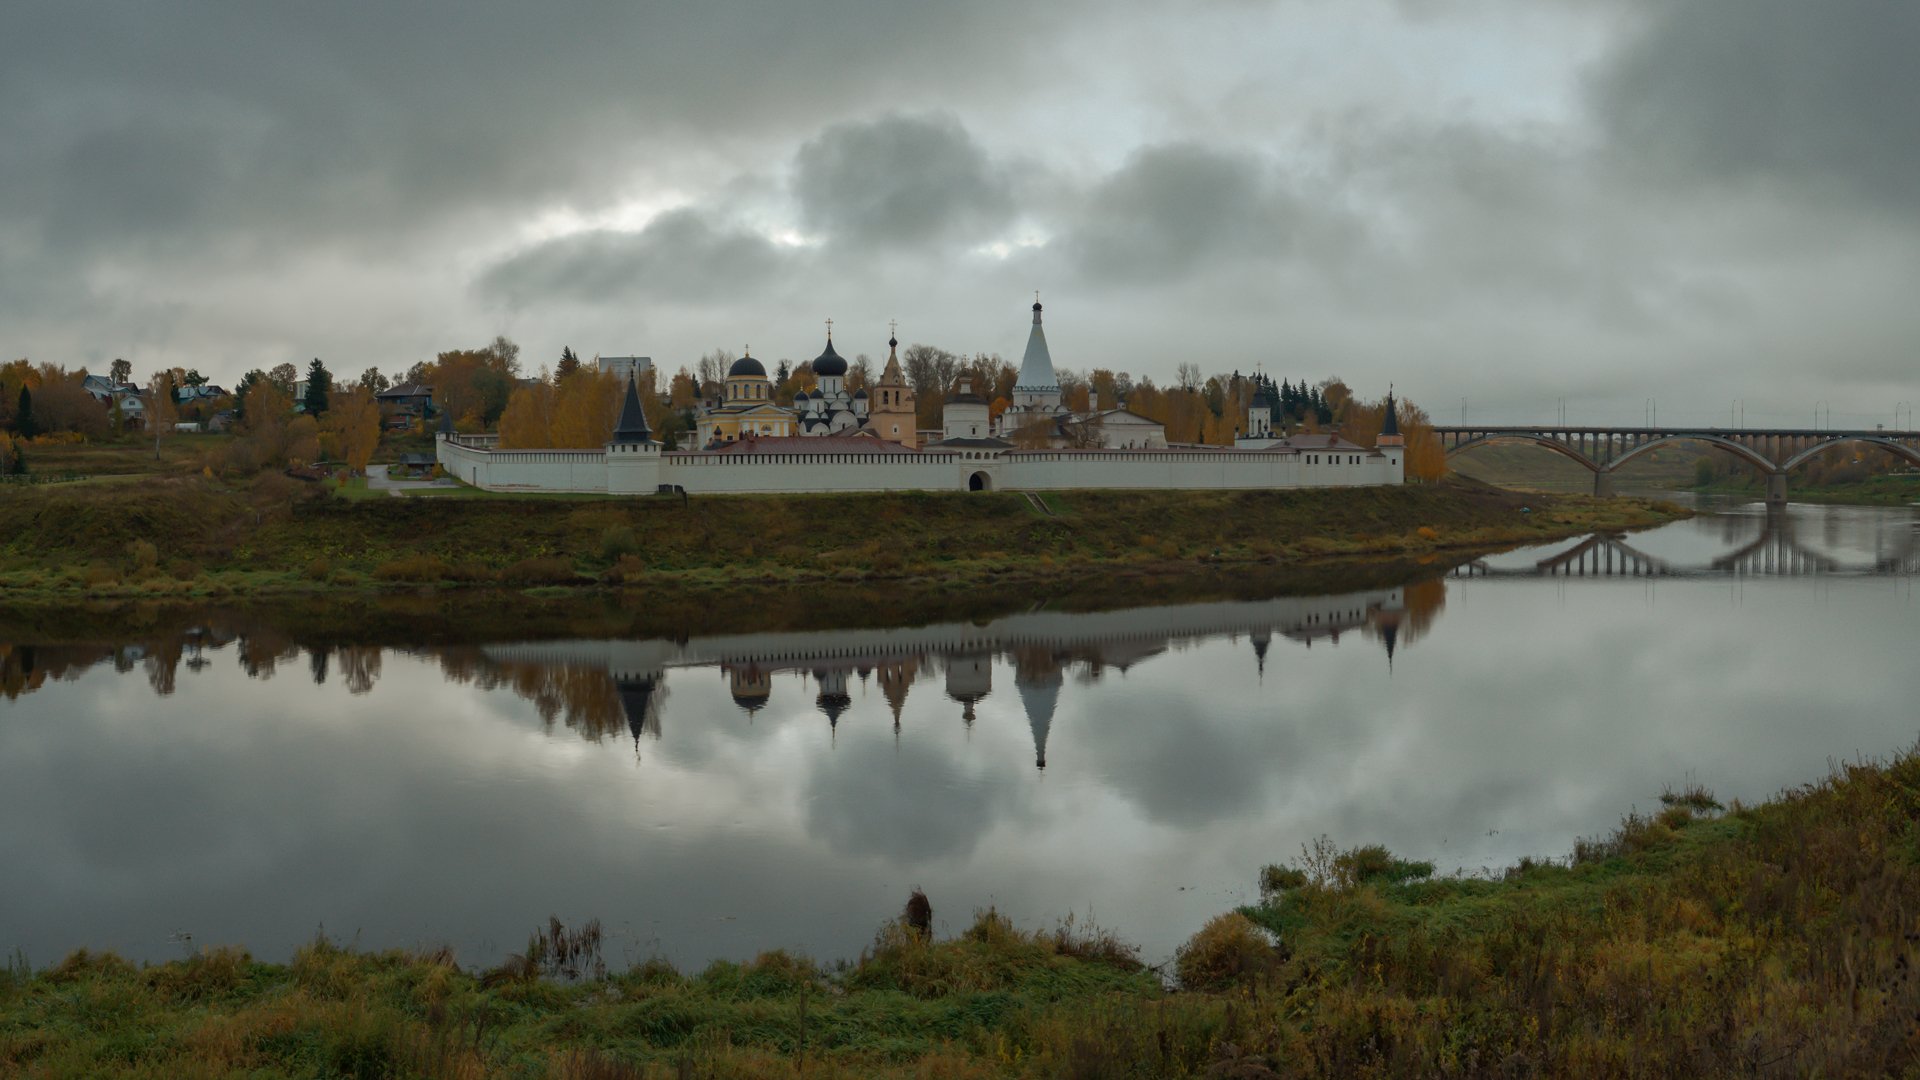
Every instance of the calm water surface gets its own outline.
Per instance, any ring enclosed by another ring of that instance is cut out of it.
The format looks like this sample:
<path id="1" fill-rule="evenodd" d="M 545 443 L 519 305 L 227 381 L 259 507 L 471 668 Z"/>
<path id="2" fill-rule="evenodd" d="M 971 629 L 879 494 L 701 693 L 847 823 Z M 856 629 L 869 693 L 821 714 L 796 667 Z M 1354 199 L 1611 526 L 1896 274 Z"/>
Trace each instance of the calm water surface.
<path id="1" fill-rule="evenodd" d="M 548 915 L 604 922 L 614 963 L 659 953 L 686 967 L 784 945 L 828 958 L 854 955 L 916 885 L 928 891 L 945 932 L 991 903 L 1029 927 L 1089 915 L 1161 958 L 1210 916 L 1251 898 L 1255 871 L 1323 833 L 1343 845 L 1375 842 L 1467 872 L 1557 854 L 1688 780 L 1749 801 L 1822 775 L 1834 759 L 1891 754 L 1917 739 L 1920 522 L 1912 511 L 1794 506 L 1784 518 L 1738 507 L 1646 533 L 1505 553 L 1405 586 L 1337 595 L 1067 614 L 1036 608 L 982 623 L 638 640 L 491 641 L 444 648 L 300 647 L 296 636 L 239 624 L 58 646 L 0 632 L 0 945 L 42 965 L 81 945 L 153 960 L 228 941 L 278 959 L 319 931 L 367 947 L 451 944 L 468 964 L 494 962 Z"/>

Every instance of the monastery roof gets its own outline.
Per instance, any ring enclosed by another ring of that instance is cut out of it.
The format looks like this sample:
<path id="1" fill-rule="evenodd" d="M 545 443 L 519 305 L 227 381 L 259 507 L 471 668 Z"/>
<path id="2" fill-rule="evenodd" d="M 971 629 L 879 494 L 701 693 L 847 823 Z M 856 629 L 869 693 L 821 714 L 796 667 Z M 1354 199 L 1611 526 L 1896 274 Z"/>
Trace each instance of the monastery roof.
<path id="1" fill-rule="evenodd" d="M 1327 449 L 1361 451 L 1371 452 L 1371 448 L 1361 446 L 1345 439 L 1334 433 L 1316 433 L 1288 436 L 1279 440 L 1276 449 L 1282 447 L 1298 450 L 1320 450 Z"/>
<path id="2" fill-rule="evenodd" d="M 988 437 L 956 437 L 956 438 L 940 440 L 926 445 L 925 450 L 954 449 L 1009 449 L 1013 444 L 1006 440 Z"/>
<path id="3" fill-rule="evenodd" d="M 891 441 L 864 434 L 840 436 L 782 436 L 761 437 L 749 436 L 707 452 L 715 454 L 733 454 L 737 455 L 771 453 L 806 454 L 853 454 L 870 455 L 915 454 L 919 451 Z"/>
<path id="4" fill-rule="evenodd" d="M 1015 391 L 1048 392 L 1057 392 L 1060 388 L 1042 326 L 1042 306 L 1037 299 L 1033 306 L 1033 323 L 1015 387 Z"/>

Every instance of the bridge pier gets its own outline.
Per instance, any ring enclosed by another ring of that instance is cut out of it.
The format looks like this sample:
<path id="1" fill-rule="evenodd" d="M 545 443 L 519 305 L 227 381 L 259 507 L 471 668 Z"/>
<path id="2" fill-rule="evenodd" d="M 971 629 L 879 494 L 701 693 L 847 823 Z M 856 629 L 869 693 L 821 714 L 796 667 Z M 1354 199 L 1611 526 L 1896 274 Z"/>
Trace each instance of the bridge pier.
<path id="1" fill-rule="evenodd" d="M 1614 478 L 1609 470 L 1597 470 L 1594 475 L 1594 496 L 1598 498 L 1615 498 Z"/>
<path id="2" fill-rule="evenodd" d="M 1783 471 L 1768 474 L 1767 481 L 1766 504 L 1771 507 L 1784 506 L 1787 502 L 1787 474 Z"/>

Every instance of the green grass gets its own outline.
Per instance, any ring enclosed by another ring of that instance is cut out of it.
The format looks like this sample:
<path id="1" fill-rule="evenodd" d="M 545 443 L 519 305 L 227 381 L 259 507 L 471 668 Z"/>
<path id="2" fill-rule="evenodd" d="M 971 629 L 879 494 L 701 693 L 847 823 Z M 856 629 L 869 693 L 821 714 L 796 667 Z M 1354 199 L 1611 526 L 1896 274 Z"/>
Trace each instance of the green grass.
<path id="1" fill-rule="evenodd" d="M 1396 558 L 1543 541 L 1590 531 L 1658 524 L 1685 511 L 1628 500 L 1520 496 L 1471 484 L 1269 492 L 1050 492 L 1052 516 L 1040 515 L 1020 493 L 906 493 L 855 495 L 707 496 L 696 498 L 478 495 L 398 499 L 267 475 L 242 488 L 197 476 L 146 478 L 137 483 L 54 485 L 10 491 L 0 502 L 0 586 L 21 595 L 157 596 L 248 588 L 379 588 L 382 581 L 468 585 L 696 586 L 878 580 L 944 584 L 1056 579 L 1070 570 L 1138 571 L 1378 557 Z M 134 573 L 126 554 L 135 540 L 153 543 L 160 552 L 159 570 Z M 633 553 L 616 563 L 600 542 L 612 527 L 632 530 Z M 315 579 L 308 570 L 322 560 L 335 574 Z M 526 580 L 526 563 L 540 562 L 539 580 Z M 555 559 L 571 565 L 571 574 L 555 575 Z"/>
<path id="2" fill-rule="evenodd" d="M 1912 1075 L 1920 1055 L 1920 935 L 1912 900 L 1920 894 L 1920 755 L 1855 765 L 1759 806 L 1722 810 L 1702 791 L 1675 792 L 1657 816 L 1629 815 L 1618 829 L 1556 862 L 1526 861 L 1497 878 L 1430 878 L 1431 868 L 1372 848 L 1313 847 L 1288 872 L 1263 875 L 1272 889 L 1262 903 L 1208 922 L 1178 954 L 1170 987 L 1112 933 L 1075 925 L 1024 933 L 989 909 L 953 940 L 923 941 L 900 920 L 885 923 L 860 958 L 828 967 L 779 951 L 686 975 L 655 959 L 624 973 L 597 974 L 592 951 L 572 958 L 583 976 L 566 977 L 554 952 L 534 949 L 488 972 L 462 969 L 447 952 L 366 954 L 317 940 L 280 966 L 229 948 L 146 968 L 87 951 L 35 972 L 17 962 L 0 972 L 0 1075 L 29 1077 L 298 1076 L 617 1078 L 703 1076 L 977 1077 L 1774 1076 Z"/>

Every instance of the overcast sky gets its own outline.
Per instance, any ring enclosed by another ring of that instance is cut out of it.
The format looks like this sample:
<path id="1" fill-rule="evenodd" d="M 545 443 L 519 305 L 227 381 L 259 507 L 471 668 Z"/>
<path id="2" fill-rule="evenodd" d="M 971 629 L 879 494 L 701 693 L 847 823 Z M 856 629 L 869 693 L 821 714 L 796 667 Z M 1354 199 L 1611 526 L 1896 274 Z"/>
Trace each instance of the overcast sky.
<path id="1" fill-rule="evenodd" d="M 1896 402 L 1920 400 L 1920 5 L 1894 0 L 1197 0 L 1176 4 L 1107 0 L 543 5 L 504 0 L 207 5 L 26 0 L 0 13 L 0 353 L 74 365 L 192 366 L 225 382 L 249 368 L 322 357 L 335 372 L 390 371 L 507 333 L 536 368 L 569 345 L 583 355 L 649 353 L 670 370 L 717 346 L 797 361 L 817 354 L 829 316 L 840 352 L 883 355 L 890 318 L 904 340 L 1018 358 L 1039 289 L 1057 365 L 1169 377 L 1180 362 L 1294 378 L 1340 375 L 1370 396 L 1390 381 L 1446 419 L 1546 419 L 1637 422 L 1657 395 L 1661 421 L 1723 421 L 1740 398 L 1749 423 L 1808 423 L 1822 401 L 1838 423 L 1892 422 Z"/>

